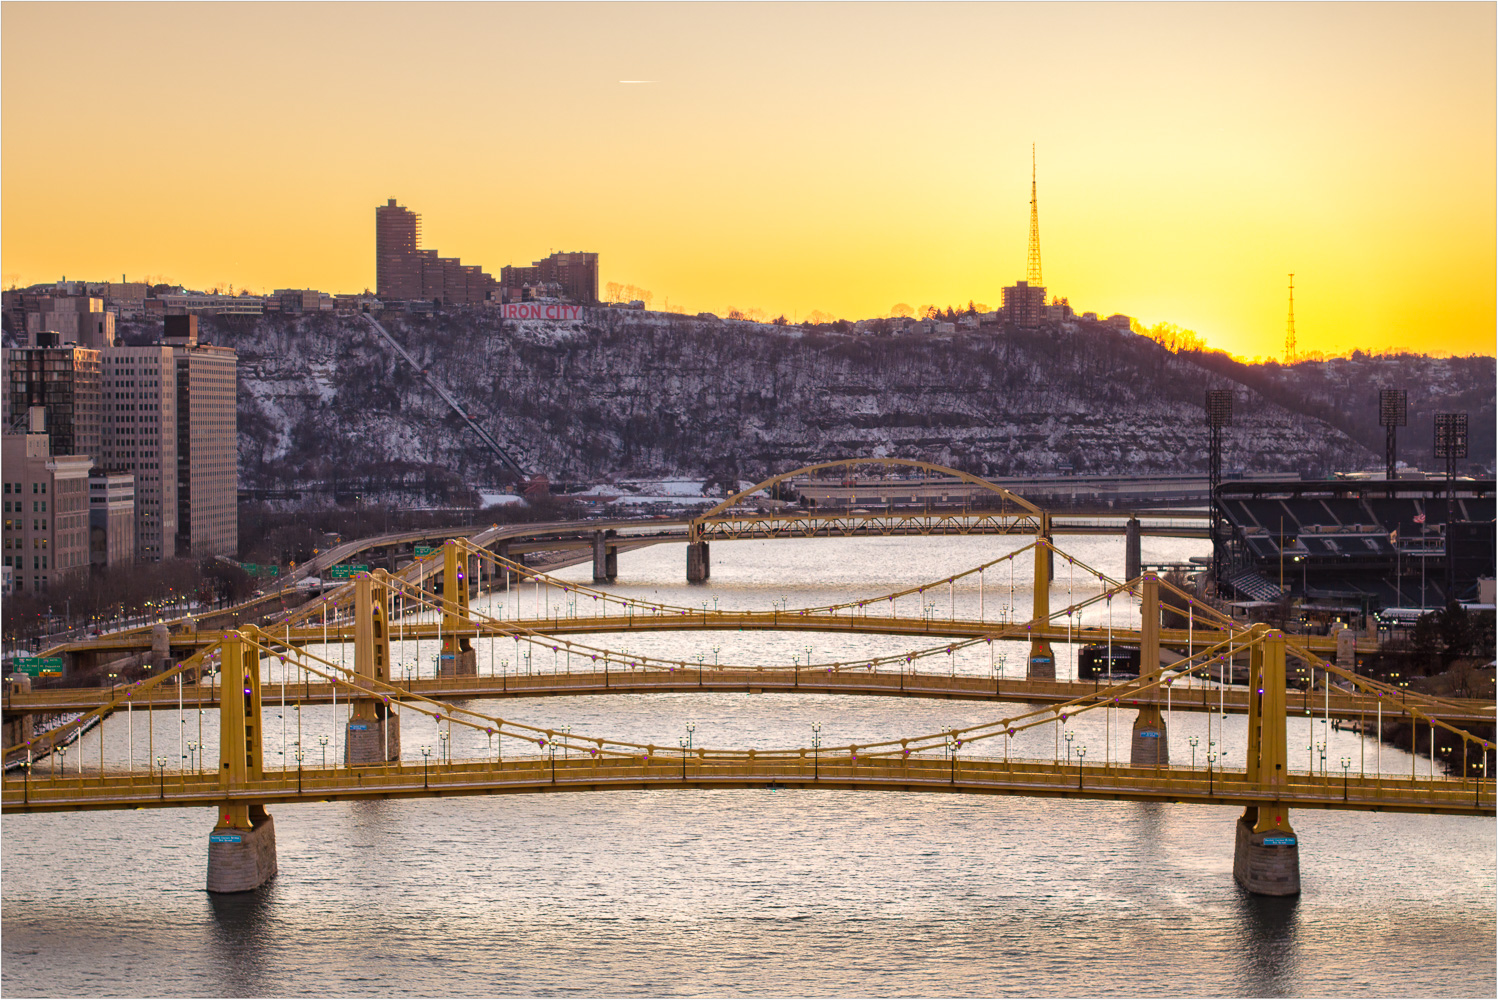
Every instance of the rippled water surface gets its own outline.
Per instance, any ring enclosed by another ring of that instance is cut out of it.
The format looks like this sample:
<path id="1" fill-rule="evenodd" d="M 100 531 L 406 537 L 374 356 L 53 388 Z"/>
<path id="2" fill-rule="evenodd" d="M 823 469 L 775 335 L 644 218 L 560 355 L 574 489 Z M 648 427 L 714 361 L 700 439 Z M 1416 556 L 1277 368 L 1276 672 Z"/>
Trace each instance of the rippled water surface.
<path id="1" fill-rule="evenodd" d="M 7 816 L 0 820 L 0 985 L 6 995 L 598 994 L 1315 995 L 1494 995 L 1495 834 L 1491 820 L 1310 811 L 1297 813 L 1304 893 L 1294 901 L 1247 896 L 1231 879 L 1234 810 L 1199 806 L 820 790 L 655 790 L 275 806 L 280 875 L 256 893 L 214 898 L 203 890 L 209 810 Z M 673 745 L 685 722 L 696 722 L 698 741 L 716 745 L 800 745 L 816 720 L 833 743 L 968 724 L 1003 714 L 993 703 L 800 695 L 682 694 L 510 700 L 490 704 L 516 720 Z M 682 548 L 664 546 L 622 555 L 620 589 L 680 603 L 716 597 L 732 606 L 800 605 L 891 589 L 963 569 L 1015 547 L 1002 539 L 717 544 L 710 586 L 684 586 Z M 783 663 L 809 641 L 873 650 L 852 635 L 675 634 L 631 637 L 632 645 L 684 655 L 731 642 L 741 662 Z M 1366 769 L 1408 770 L 1410 756 L 1338 733 L 1337 754 L 1355 754 Z M 1063 546 L 1108 572 L 1121 571 L 1122 539 L 1065 539 Z M 1146 540 L 1146 559 L 1178 559 L 1201 551 L 1200 542 Z M 1106 720 L 1078 721 L 1079 738 L 1099 749 L 1118 735 Z M 1178 761 L 1187 734 L 1205 726 L 1204 716 L 1180 714 L 1170 736 Z M 304 743 L 334 728 L 329 710 L 303 712 Z M 159 712 L 152 738 L 174 749 L 182 721 Z M 280 746 L 280 710 L 268 707 L 267 746 Z M 1241 757 L 1242 722 L 1215 733 Z M 1026 754 L 1049 755 L 1053 740 L 1038 733 Z M 109 755 L 122 720 L 110 719 Z M 406 756 L 426 735 L 407 735 Z"/>

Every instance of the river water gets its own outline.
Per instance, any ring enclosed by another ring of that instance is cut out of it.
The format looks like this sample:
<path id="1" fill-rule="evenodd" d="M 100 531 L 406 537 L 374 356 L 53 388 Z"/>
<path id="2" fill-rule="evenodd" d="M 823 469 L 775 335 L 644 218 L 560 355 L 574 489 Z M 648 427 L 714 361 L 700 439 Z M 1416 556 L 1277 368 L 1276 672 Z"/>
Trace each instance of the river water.
<path id="1" fill-rule="evenodd" d="M 1491 819 L 1303 811 L 1293 817 L 1301 842 L 1303 895 L 1291 901 L 1247 896 L 1231 879 L 1234 808 L 853 791 L 661 790 L 275 806 L 280 874 L 256 893 L 214 898 L 203 890 L 209 810 L 157 810 L 2 817 L 0 830 L 0 990 L 6 995 L 887 995 L 1494 995 L 1495 832 Z M 827 745 L 925 733 L 996 719 L 1024 708 L 984 702 L 713 692 L 476 701 L 473 706 L 520 722 L 673 747 L 691 721 L 698 746 L 808 746 L 816 722 Z M 1018 548 L 1012 538 L 744 542 L 715 545 L 711 583 L 687 587 L 681 546 L 659 546 L 621 555 L 617 592 L 678 605 L 771 608 L 867 597 L 955 573 Z M 591 637 L 588 642 L 696 663 L 842 662 L 915 648 L 915 640 L 840 634 L 683 633 Z M 105 766 L 138 765 L 199 737 L 216 754 L 215 717 L 166 712 L 105 723 Z M 906 599 L 900 614 L 1000 615 L 1030 605 L 1025 555 L 1011 587 L 1005 563 L 977 582 Z M 317 761 L 323 734 L 335 760 L 338 728 L 330 708 L 280 709 L 277 663 L 266 682 L 266 766 L 277 766 L 300 743 Z M 1317 740 L 1356 771 L 1429 772 L 1430 761 L 1326 728 L 1314 717 L 1291 720 L 1292 762 Z M 1189 737 L 1218 742 L 1227 766 L 1243 766 L 1243 718 L 1176 712 L 1168 729 L 1174 761 L 1190 759 Z M 1070 727 L 1091 761 L 1126 752 L 1130 714 L 1077 718 Z M 970 674 L 1023 669 L 1023 647 L 997 643 L 924 664 Z M 1064 538 L 1061 548 L 1100 571 L 1122 575 L 1122 538 Z M 566 670 L 560 654 L 530 658 L 480 640 L 480 670 Z M 486 599 L 491 611 L 533 612 L 537 600 L 565 615 L 572 593 L 526 591 Z M 1097 590 L 1097 579 L 1058 563 L 1053 608 Z M 1014 756 L 1064 755 L 1058 734 L 1043 727 L 1014 740 Z M 1203 554 L 1202 541 L 1145 539 L 1146 562 Z M 441 739 L 433 724 L 409 720 L 402 744 L 407 760 Z M 1087 623 L 1133 624 L 1122 601 L 1087 610 Z M 485 738 L 455 730 L 453 756 L 490 753 Z M 428 673 L 431 650 L 410 643 L 394 653 Z M 81 746 L 85 772 L 99 765 L 96 735 Z M 586 583 L 587 565 L 561 575 Z"/>

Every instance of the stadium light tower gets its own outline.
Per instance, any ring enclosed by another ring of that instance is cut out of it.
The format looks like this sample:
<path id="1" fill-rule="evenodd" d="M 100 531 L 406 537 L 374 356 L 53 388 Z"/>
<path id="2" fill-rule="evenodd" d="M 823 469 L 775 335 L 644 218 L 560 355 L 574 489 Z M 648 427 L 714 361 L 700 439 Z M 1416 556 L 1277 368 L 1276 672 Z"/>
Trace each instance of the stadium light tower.
<path id="1" fill-rule="evenodd" d="M 1222 472 L 1222 428 L 1232 425 L 1233 392 L 1229 390 L 1207 390 L 1205 396 L 1206 423 L 1209 429 L 1209 479 L 1210 519 L 1213 549 L 1213 580 L 1220 578 L 1223 534 L 1222 530 L 1223 514 L 1218 495 Z"/>
<path id="2" fill-rule="evenodd" d="M 1396 478 L 1396 427 L 1407 426 L 1407 391 L 1403 389 L 1381 389 L 1379 396 L 1380 425 L 1386 428 L 1386 479 L 1392 481 Z"/>
<path id="3" fill-rule="evenodd" d="M 1451 600 L 1454 584 L 1454 563 L 1452 523 L 1453 497 L 1455 485 L 1457 459 L 1466 458 L 1468 453 L 1468 413 L 1464 411 L 1453 413 L 1436 413 L 1434 424 L 1434 447 L 1436 459 L 1445 459 L 1445 519 L 1446 581 L 1447 599 Z"/>

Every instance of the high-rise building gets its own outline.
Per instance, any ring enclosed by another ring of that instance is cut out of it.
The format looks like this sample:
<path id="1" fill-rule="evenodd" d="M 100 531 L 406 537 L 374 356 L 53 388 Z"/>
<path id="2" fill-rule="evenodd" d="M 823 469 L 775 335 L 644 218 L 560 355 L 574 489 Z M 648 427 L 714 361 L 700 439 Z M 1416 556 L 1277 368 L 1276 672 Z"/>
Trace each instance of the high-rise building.
<path id="1" fill-rule="evenodd" d="M 135 533 L 132 549 L 137 560 L 156 562 L 176 555 L 177 517 L 177 368 L 171 347 L 160 344 L 145 346 L 115 346 L 102 351 L 103 399 L 102 447 L 95 462 L 101 471 L 130 473 L 134 477 L 133 506 Z M 196 316 L 168 317 L 171 320 L 196 322 Z"/>
<path id="2" fill-rule="evenodd" d="M 98 457 L 101 444 L 101 350 L 72 345 L 12 348 L 5 352 L 6 382 L 6 425 L 23 425 L 32 406 L 44 407 L 51 450 L 60 455 L 82 454 Z"/>
<path id="3" fill-rule="evenodd" d="M 1046 316 L 1046 289 L 1042 287 L 1031 287 L 1027 281 L 1019 281 L 1017 285 L 1003 288 L 1003 306 L 1006 318 L 1012 324 L 1020 328 L 1031 329 L 1039 327 Z"/>
<path id="4" fill-rule="evenodd" d="M 238 548 L 237 519 L 237 433 L 236 390 L 237 356 L 233 349 L 198 343 L 196 317 L 167 317 L 178 322 L 167 327 L 166 340 L 176 371 L 176 485 L 177 516 L 176 555 L 198 557 L 235 554 Z"/>
<path id="5" fill-rule="evenodd" d="M 441 257 L 437 251 L 421 249 L 421 217 L 390 198 L 386 205 L 376 207 L 376 290 L 379 298 L 390 300 L 439 299 L 448 304 L 477 305 L 487 301 L 497 289 L 494 279 L 476 265 L 463 265 L 459 259 Z"/>
<path id="6" fill-rule="evenodd" d="M 89 455 L 54 455 L 46 428 L 46 409 L 41 406 L 30 407 L 22 424 L 0 438 L 0 466 L 3 470 L 3 564 L 11 569 L 14 589 L 40 594 L 69 576 L 85 571 L 89 564 L 89 471 L 92 461 Z"/>

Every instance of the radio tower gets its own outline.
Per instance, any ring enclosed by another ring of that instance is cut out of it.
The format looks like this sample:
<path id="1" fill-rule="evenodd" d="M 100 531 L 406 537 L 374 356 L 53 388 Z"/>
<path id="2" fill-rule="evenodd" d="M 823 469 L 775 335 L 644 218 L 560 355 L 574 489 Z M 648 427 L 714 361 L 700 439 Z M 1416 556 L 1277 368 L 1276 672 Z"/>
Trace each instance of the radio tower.
<path id="1" fill-rule="evenodd" d="M 1286 364 L 1292 364 L 1296 358 L 1296 340 L 1294 319 L 1293 280 L 1294 274 L 1289 273 L 1289 310 L 1285 343 L 1284 360 Z"/>
<path id="2" fill-rule="evenodd" d="M 1038 220 L 1038 203 L 1036 193 L 1035 146 L 1032 142 L 1032 197 L 1027 269 L 1027 284 L 1032 288 L 1043 286 Z"/>

